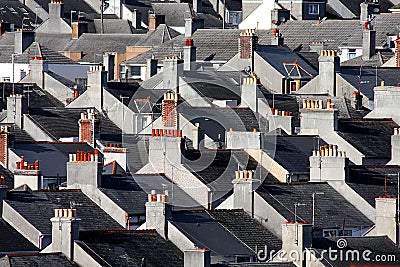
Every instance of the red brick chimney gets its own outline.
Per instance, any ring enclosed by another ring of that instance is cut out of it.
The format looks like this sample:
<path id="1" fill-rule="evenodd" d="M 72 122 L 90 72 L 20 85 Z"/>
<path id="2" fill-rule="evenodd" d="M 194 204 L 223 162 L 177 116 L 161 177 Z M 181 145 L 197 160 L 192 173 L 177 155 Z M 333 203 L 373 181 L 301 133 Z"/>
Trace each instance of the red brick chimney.
<path id="1" fill-rule="evenodd" d="M 9 130 L 10 126 L 1 126 L 0 129 L 0 162 L 6 169 L 8 166 L 8 154 L 9 136 Z"/>
<path id="2" fill-rule="evenodd" d="M 94 144 L 95 126 L 95 122 L 97 119 L 97 115 L 94 111 L 95 110 L 90 110 L 90 109 L 86 112 L 81 113 L 81 117 L 79 121 L 78 120 L 79 130 L 79 141 L 82 142 L 87 142 L 92 145 Z"/>
<path id="3" fill-rule="evenodd" d="M 171 127 L 172 128 L 177 129 L 178 119 L 177 110 L 176 112 L 176 107 L 178 100 L 178 94 L 174 93 L 165 93 L 164 95 L 164 99 L 162 102 L 162 120 L 163 126 L 167 128 Z"/>
<path id="4" fill-rule="evenodd" d="M 254 54 L 255 49 L 256 51 L 257 46 L 258 38 L 255 33 L 255 29 L 249 29 L 244 32 L 241 32 L 239 38 L 239 58 L 244 59 L 249 59 L 253 58 Z"/>

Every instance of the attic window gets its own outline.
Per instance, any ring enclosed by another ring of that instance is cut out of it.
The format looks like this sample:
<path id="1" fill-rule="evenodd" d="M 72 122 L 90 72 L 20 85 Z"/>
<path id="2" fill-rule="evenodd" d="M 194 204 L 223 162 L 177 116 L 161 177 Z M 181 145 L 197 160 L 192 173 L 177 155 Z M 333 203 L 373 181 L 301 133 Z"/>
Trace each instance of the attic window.
<path id="1" fill-rule="evenodd" d="M 319 5 L 317 4 L 310 4 L 309 7 L 309 14 L 312 15 L 319 15 Z"/>

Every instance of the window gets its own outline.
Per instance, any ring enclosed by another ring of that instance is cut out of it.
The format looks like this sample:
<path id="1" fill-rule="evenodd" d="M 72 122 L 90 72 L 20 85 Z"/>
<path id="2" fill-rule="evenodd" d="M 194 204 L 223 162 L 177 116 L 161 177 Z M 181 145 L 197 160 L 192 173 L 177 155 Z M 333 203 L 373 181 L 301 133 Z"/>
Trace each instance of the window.
<path id="1" fill-rule="evenodd" d="M 130 68 L 130 74 L 131 78 L 133 76 L 140 76 L 141 74 L 141 70 L 140 66 L 134 66 Z"/>
<path id="2" fill-rule="evenodd" d="M 309 12 L 307 12 L 311 15 L 319 15 L 319 5 L 317 4 L 310 4 L 309 7 Z"/>
<path id="3" fill-rule="evenodd" d="M 338 230 L 334 229 L 324 229 L 323 232 L 323 237 L 333 237 L 338 236 Z"/>
<path id="4" fill-rule="evenodd" d="M 356 57 L 357 56 L 356 51 L 356 49 L 349 49 L 348 55 L 348 59 L 351 59 Z"/>

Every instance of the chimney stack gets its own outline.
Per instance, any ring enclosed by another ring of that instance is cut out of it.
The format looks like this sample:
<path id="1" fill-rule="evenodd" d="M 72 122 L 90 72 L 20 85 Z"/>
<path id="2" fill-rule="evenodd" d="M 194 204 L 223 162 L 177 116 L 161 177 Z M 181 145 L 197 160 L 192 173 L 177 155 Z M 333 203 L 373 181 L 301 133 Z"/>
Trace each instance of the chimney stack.
<path id="1" fill-rule="evenodd" d="M 39 161 L 37 160 L 32 164 L 30 164 L 26 161 L 22 155 L 20 161 L 16 162 L 16 169 L 14 172 L 14 188 L 17 188 L 23 185 L 27 184 L 31 190 L 37 191 L 43 189 L 48 186 L 43 184 L 42 174 L 39 169 Z"/>
<path id="2" fill-rule="evenodd" d="M 72 22 L 71 21 L 72 33 L 72 39 L 79 39 L 79 38 L 83 33 L 87 33 L 88 31 L 88 23 L 85 21 L 80 21 L 78 18 L 78 21 Z"/>
<path id="3" fill-rule="evenodd" d="M 149 24 L 148 29 L 150 30 L 154 30 L 161 24 L 165 24 L 165 15 L 158 14 L 152 13 L 150 13 L 149 16 Z"/>
<path id="4" fill-rule="evenodd" d="M 360 24 L 362 25 L 366 22 L 370 21 L 373 14 L 379 14 L 380 12 L 380 4 L 370 0 L 366 0 L 360 4 Z"/>
<path id="5" fill-rule="evenodd" d="M 93 110 L 95 109 L 88 109 L 87 112 L 83 112 L 81 113 L 81 117 L 78 122 L 79 128 L 79 142 L 86 142 L 93 146 L 94 146 L 95 142 L 95 131 L 96 133 L 95 125 L 97 120 L 97 116 L 98 114 Z"/>
<path id="6" fill-rule="evenodd" d="M 152 129 L 152 136 L 149 142 L 149 161 L 153 168 L 159 172 L 165 172 L 164 167 L 167 165 L 171 165 L 178 166 L 182 164 L 182 130 Z"/>
<path id="7" fill-rule="evenodd" d="M 325 145 L 316 150 L 314 150 L 312 156 L 309 158 L 310 162 L 310 182 L 340 181 L 346 182 L 348 175 L 348 167 L 349 161 L 344 151 L 339 151 L 337 145 Z"/>
<path id="8" fill-rule="evenodd" d="M 250 108 L 253 112 L 258 113 L 258 101 L 262 96 L 261 92 L 258 87 L 259 83 L 260 85 L 260 80 L 254 73 L 251 77 L 247 77 L 243 78 L 243 81 L 241 87 L 241 106 L 246 106 Z"/>
<path id="9" fill-rule="evenodd" d="M 369 21 L 364 23 L 362 45 L 363 43 L 362 52 L 362 59 L 364 60 L 368 60 L 375 54 L 376 44 L 376 32 L 373 28 L 370 22 Z"/>
<path id="10" fill-rule="evenodd" d="M 242 171 L 235 171 L 235 179 L 232 181 L 233 185 L 233 209 L 242 209 L 250 214 L 254 215 L 254 186 L 253 188 L 254 180 L 253 182 L 254 171 L 250 170 L 246 170 Z"/>
<path id="11" fill-rule="evenodd" d="M 204 19 L 198 18 L 193 18 L 192 15 L 186 16 L 185 14 L 185 38 L 191 38 L 194 33 L 195 32 L 199 29 L 203 29 L 204 27 Z"/>
<path id="12" fill-rule="evenodd" d="M 242 59 L 252 59 L 254 56 L 254 51 L 257 49 L 258 39 L 254 29 L 248 29 L 245 31 L 240 33 L 239 40 L 238 39 L 239 54 L 239 58 Z"/>
<path id="13" fill-rule="evenodd" d="M 67 186 L 70 187 L 72 186 L 80 188 L 80 186 L 86 186 L 84 185 L 93 186 L 96 188 L 101 187 L 101 180 L 102 166 L 103 160 L 102 156 L 96 148 L 93 153 L 89 152 L 78 151 L 74 154 L 69 154 L 69 161 L 67 164 Z"/>
<path id="14" fill-rule="evenodd" d="M 64 5 L 62 1 L 55 0 L 51 0 L 51 1 L 49 4 L 49 18 L 50 20 L 55 19 L 63 18 L 64 16 Z"/>
<path id="15" fill-rule="evenodd" d="M 18 54 L 22 54 L 35 40 L 35 32 L 29 30 L 25 30 L 19 29 L 15 32 L 14 33 L 14 53 Z"/>
<path id="16" fill-rule="evenodd" d="M 306 253 L 304 253 L 305 249 L 312 247 L 312 225 L 305 222 L 288 222 L 282 225 L 282 250 L 291 253 L 296 256 L 297 259 L 293 262 L 298 266 L 305 266 L 306 257 Z"/>
<path id="17" fill-rule="evenodd" d="M 338 118 L 338 111 L 333 104 L 329 98 L 326 103 L 326 109 L 324 109 L 322 100 L 318 100 L 316 101 L 303 99 L 303 107 L 301 110 L 300 108 L 301 116 L 300 124 L 301 128 L 301 134 L 315 135 L 319 135 L 321 133 L 331 133 L 337 130 Z"/>
<path id="18" fill-rule="evenodd" d="M 326 46 L 325 42 L 312 42 L 310 45 L 310 50 L 311 52 L 315 52 L 319 54 L 321 54 L 322 49 L 323 50 L 327 50 L 327 44 Z"/>
<path id="19" fill-rule="evenodd" d="M 175 92 L 179 92 L 179 78 L 183 76 L 183 60 L 180 59 L 176 56 L 168 56 L 164 58 L 163 67 L 163 89 L 171 90 Z"/>
<path id="20" fill-rule="evenodd" d="M 331 50 L 321 50 L 320 55 L 318 59 L 319 63 L 319 81 L 320 81 L 319 85 L 321 93 L 327 93 L 331 96 L 336 96 L 336 76 L 339 71 L 340 73 L 340 60 L 335 51 Z"/>
<path id="21" fill-rule="evenodd" d="M 121 147 L 121 144 L 117 144 L 109 143 L 103 149 L 104 161 L 104 165 L 106 165 L 111 162 L 116 161 L 126 172 L 127 168 L 127 150 L 125 147 Z"/>
<path id="22" fill-rule="evenodd" d="M 157 74 L 158 70 L 158 59 L 155 59 L 153 56 L 152 58 L 148 58 L 146 62 L 146 80 L 151 78 L 152 77 Z"/>
<path id="23" fill-rule="evenodd" d="M 4 168 L 8 168 L 8 149 L 10 142 L 10 131 L 9 133 L 10 126 L 6 125 L 4 126 L 0 126 L 0 162 L 1 164 Z"/>
<path id="24" fill-rule="evenodd" d="M 196 69 L 196 47 L 194 46 L 193 39 L 186 39 L 185 44 L 184 48 L 183 46 L 184 60 L 184 71 L 195 71 Z"/>
<path id="25" fill-rule="evenodd" d="M 55 216 L 49 220 L 52 222 L 52 237 L 51 250 L 54 252 L 60 252 L 64 254 L 68 259 L 73 260 L 74 258 L 74 241 L 79 239 L 79 227 L 80 219 L 76 217 L 76 209 L 54 209 Z"/>
<path id="26" fill-rule="evenodd" d="M 281 33 L 280 33 L 278 28 L 274 28 L 273 33 L 273 35 L 271 45 L 279 46 L 283 46 L 284 44 L 284 38 Z"/>
<path id="27" fill-rule="evenodd" d="M 48 72 L 48 64 L 47 60 L 43 57 L 35 56 L 29 62 L 30 71 L 29 74 L 31 78 L 32 82 L 33 82 L 38 86 L 43 89 L 44 89 L 44 72 Z"/>
<path id="28" fill-rule="evenodd" d="M 155 229 L 163 238 L 168 239 L 168 219 L 172 218 L 172 211 L 171 207 L 167 202 L 167 195 L 164 191 L 164 194 L 156 194 L 156 190 L 152 190 L 150 195 L 148 193 L 148 200 L 145 205 L 146 207 L 146 229 Z"/>
<path id="29" fill-rule="evenodd" d="M 381 196 L 375 199 L 376 220 L 375 221 L 375 235 L 379 236 L 383 236 L 385 235 L 389 237 L 393 242 L 397 244 L 399 240 L 398 241 L 399 235 L 399 227 L 396 221 L 397 205 L 397 201 L 396 197 L 385 196 Z"/>
<path id="30" fill-rule="evenodd" d="M 142 18 L 142 14 L 138 9 L 134 9 L 132 12 L 132 26 L 136 29 L 141 29 Z"/>
<path id="31" fill-rule="evenodd" d="M 106 85 L 107 81 L 107 70 L 106 72 L 103 66 L 99 66 L 95 65 L 97 66 L 90 66 L 90 68 L 88 72 L 87 73 L 87 88 L 88 86 L 87 92 L 88 96 L 91 100 L 91 104 L 92 102 L 97 110 L 103 110 L 103 89 Z"/>
<path id="32" fill-rule="evenodd" d="M 11 123 L 15 123 L 19 128 L 23 129 L 23 115 L 28 113 L 28 102 L 26 97 L 22 95 L 10 95 L 7 99 L 7 122 Z"/>
<path id="33" fill-rule="evenodd" d="M 184 252 L 184 267 L 210 267 L 211 262 L 210 251 L 205 248 L 196 248 L 198 249 L 194 249 L 186 250 Z"/>

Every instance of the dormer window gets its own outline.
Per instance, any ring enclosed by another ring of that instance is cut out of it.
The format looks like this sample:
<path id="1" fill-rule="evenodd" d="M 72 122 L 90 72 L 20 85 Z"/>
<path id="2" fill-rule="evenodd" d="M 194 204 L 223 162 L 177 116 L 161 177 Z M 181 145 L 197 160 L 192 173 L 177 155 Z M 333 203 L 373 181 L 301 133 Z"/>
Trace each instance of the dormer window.
<path id="1" fill-rule="evenodd" d="M 307 12 L 311 15 L 319 15 L 319 5 L 317 4 L 309 4 L 309 12 Z"/>

